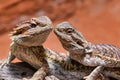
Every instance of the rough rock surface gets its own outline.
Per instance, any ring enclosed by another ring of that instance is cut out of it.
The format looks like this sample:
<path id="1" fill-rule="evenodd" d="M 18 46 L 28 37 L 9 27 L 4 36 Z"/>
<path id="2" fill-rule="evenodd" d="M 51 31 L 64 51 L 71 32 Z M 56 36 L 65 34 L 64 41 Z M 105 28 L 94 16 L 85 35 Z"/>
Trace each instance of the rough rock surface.
<path id="1" fill-rule="evenodd" d="M 20 63 L 13 63 L 3 67 L 4 68 L 0 69 L 0 80 L 20 80 L 25 77 L 27 77 L 28 78 L 32 76 L 35 71 L 31 66 L 30 68 L 30 65 L 26 63 L 22 62 L 18 62 Z"/>

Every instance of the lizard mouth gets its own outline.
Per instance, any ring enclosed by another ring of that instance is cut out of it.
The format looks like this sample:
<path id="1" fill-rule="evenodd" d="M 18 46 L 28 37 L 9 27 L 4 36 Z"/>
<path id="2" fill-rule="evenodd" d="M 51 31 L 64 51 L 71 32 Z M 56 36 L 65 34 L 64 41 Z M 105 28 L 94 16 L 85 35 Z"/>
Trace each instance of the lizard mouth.
<path id="1" fill-rule="evenodd" d="M 36 34 L 35 33 L 35 32 L 38 33 L 42 33 L 44 31 L 50 30 L 53 28 L 51 27 L 45 27 L 48 25 L 36 23 L 26 22 L 24 23 L 23 24 L 18 26 L 17 28 L 13 29 L 13 32 L 11 32 L 11 36 L 24 35 Z"/>

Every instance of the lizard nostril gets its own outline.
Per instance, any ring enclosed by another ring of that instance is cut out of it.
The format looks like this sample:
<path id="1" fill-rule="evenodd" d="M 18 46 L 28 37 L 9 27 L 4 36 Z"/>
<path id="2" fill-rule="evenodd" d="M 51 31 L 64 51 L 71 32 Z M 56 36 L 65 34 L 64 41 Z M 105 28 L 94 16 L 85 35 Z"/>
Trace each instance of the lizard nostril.
<path id="1" fill-rule="evenodd" d="M 31 24 L 31 27 L 34 28 L 36 27 L 36 24 Z"/>

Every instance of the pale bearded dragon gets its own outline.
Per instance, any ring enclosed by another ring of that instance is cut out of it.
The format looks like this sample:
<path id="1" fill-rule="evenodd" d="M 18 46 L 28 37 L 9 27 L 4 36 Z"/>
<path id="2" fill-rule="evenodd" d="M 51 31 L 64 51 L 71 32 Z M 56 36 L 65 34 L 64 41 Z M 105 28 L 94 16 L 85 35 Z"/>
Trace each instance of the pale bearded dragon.
<path id="1" fill-rule="evenodd" d="M 104 68 L 105 66 L 109 72 L 112 68 L 117 68 L 118 70 L 117 72 L 119 76 L 117 77 L 113 75 L 115 74 L 111 75 L 115 77 L 118 79 L 120 79 L 120 49 L 112 45 L 106 44 L 94 44 L 87 41 L 79 31 L 74 28 L 71 24 L 67 22 L 63 22 L 63 23 L 57 25 L 54 31 L 57 36 L 62 44 L 63 48 L 67 50 L 68 52 L 69 50 L 69 55 L 70 59 L 72 59 L 84 65 L 85 66 L 97 67 L 91 72 L 92 73 L 88 76 L 83 78 L 85 79 L 88 80 L 96 80 L 98 75 L 99 75 L 99 74 Z M 114 72 L 116 73 L 115 70 Z"/>
<path id="2" fill-rule="evenodd" d="M 16 57 L 21 60 L 28 63 L 35 68 L 39 70 L 33 75 L 33 76 L 30 80 L 43 80 L 45 76 L 46 76 L 48 72 L 53 75 L 54 75 L 60 79 L 63 80 L 67 79 L 72 80 L 79 80 L 81 79 L 93 70 L 93 68 L 88 67 L 81 65 L 78 63 L 74 61 L 71 62 L 70 66 L 69 66 L 66 68 L 66 66 L 64 66 L 64 63 L 66 63 L 67 57 L 62 55 L 61 54 L 51 50 L 43 47 L 42 45 L 46 40 L 49 34 L 52 29 L 52 23 L 49 18 L 45 16 L 42 16 L 38 18 L 33 18 L 29 21 L 23 23 L 16 28 L 14 30 L 12 33 L 11 38 L 13 42 L 12 43 L 10 49 L 11 50 L 8 57 L 0 66 L 2 67 L 7 64 L 8 64 Z M 27 80 L 25 77 L 23 80 Z M 68 70 L 63 70 L 66 69 L 68 69 Z M 71 69 L 73 70 L 69 70 L 69 69 Z M 112 71 L 114 74 L 113 70 Z M 72 65 L 72 68 L 71 67 Z M 106 71 L 105 72 L 106 74 Z M 62 76 L 59 76 L 60 75 Z"/>
<path id="3" fill-rule="evenodd" d="M 11 34 L 12 43 L 11 43 L 10 47 L 10 51 L 8 56 L 3 62 L 0 66 L 1 68 L 5 65 L 10 63 L 11 61 L 15 59 L 15 57 L 23 61 L 28 63 L 35 68 L 38 69 L 37 71 L 30 80 L 43 80 L 44 78 L 47 74 L 49 70 L 49 68 L 47 62 L 44 57 L 46 52 L 46 51 L 42 45 L 46 40 L 48 36 L 52 29 L 52 25 L 53 26 L 51 21 L 48 17 L 44 16 L 43 16 L 36 18 L 32 18 L 31 20 L 24 22 L 16 28 L 14 30 Z M 27 80 L 25 77 L 24 80 Z"/>

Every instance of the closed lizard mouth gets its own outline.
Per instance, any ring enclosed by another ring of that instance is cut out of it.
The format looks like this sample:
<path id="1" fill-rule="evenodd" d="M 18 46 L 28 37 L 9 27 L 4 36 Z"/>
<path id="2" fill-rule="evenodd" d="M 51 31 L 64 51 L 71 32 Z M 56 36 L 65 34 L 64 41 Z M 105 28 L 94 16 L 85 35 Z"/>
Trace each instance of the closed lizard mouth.
<path id="1" fill-rule="evenodd" d="M 36 23 L 36 24 L 32 24 L 30 22 L 25 22 L 25 23 L 14 29 L 14 31 L 13 32 L 11 32 L 11 34 L 12 36 L 15 36 L 15 35 L 26 34 L 26 33 L 29 33 L 27 31 L 31 29 L 34 30 L 34 29 L 38 29 L 38 27 L 37 26 L 40 25 Z M 45 25 L 44 26 L 39 26 L 39 27 L 43 28 Z M 36 28 L 37 27 L 37 28 Z M 34 32 L 34 31 L 33 31 Z"/>
<path id="2" fill-rule="evenodd" d="M 19 27 L 14 29 L 14 30 L 11 34 L 12 36 L 21 34 L 30 29 L 31 29 L 31 26 L 29 24 L 25 24 Z"/>

